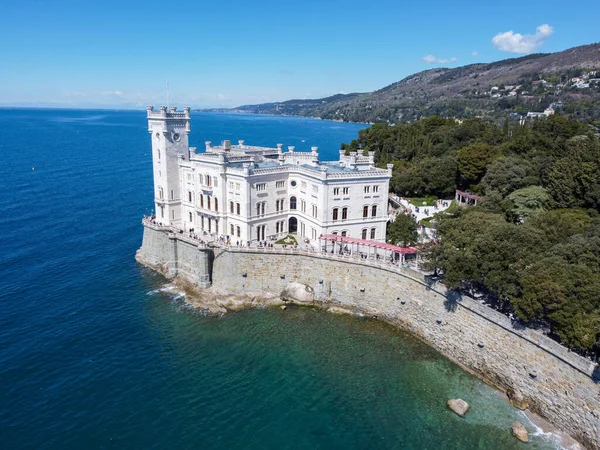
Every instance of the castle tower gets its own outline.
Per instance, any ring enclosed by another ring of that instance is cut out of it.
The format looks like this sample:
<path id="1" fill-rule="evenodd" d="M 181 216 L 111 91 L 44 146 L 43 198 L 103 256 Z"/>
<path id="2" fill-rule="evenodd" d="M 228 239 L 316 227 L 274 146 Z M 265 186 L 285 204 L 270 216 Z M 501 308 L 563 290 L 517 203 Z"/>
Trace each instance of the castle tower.
<path id="1" fill-rule="evenodd" d="M 190 107 L 185 107 L 183 112 L 178 112 L 176 107 L 171 107 L 168 111 L 166 106 L 161 106 L 160 111 L 155 111 L 153 106 L 147 106 L 148 130 L 151 136 L 156 219 L 160 223 L 180 228 L 182 223 L 179 165 L 180 161 L 189 161 L 190 155 L 188 137 L 190 130 Z"/>

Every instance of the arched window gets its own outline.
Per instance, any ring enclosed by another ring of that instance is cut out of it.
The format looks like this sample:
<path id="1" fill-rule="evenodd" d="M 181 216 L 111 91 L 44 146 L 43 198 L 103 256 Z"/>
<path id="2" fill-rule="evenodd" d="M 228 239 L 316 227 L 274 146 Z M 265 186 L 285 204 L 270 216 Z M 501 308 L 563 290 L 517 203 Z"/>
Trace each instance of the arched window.
<path id="1" fill-rule="evenodd" d="M 159 197 L 162 201 L 164 198 L 164 191 L 162 187 L 159 187 Z"/>
<path id="2" fill-rule="evenodd" d="M 347 230 L 346 232 L 345 230 L 341 232 L 341 236 L 346 237 L 347 235 Z"/>
<path id="3" fill-rule="evenodd" d="M 296 210 L 296 198 L 297 197 L 294 196 L 290 197 L 290 209 Z"/>
<path id="4" fill-rule="evenodd" d="M 218 200 L 216 197 L 214 200 L 215 212 L 218 212 Z"/>
<path id="5" fill-rule="evenodd" d="M 236 203 L 236 209 L 237 215 L 240 215 L 241 208 L 240 203 Z"/>
<path id="6" fill-rule="evenodd" d="M 237 237 L 241 237 L 241 229 L 238 225 L 237 228 Z"/>
<path id="7" fill-rule="evenodd" d="M 232 237 L 234 234 L 234 226 L 232 223 L 230 226 L 230 233 Z"/>
<path id="8" fill-rule="evenodd" d="M 234 212 L 234 202 L 230 201 L 230 213 L 233 214 Z"/>
<path id="9" fill-rule="evenodd" d="M 372 208 L 372 217 L 376 217 L 377 215 L 377 205 L 373 205 Z"/>
<path id="10" fill-rule="evenodd" d="M 188 201 L 191 202 L 192 202 L 192 192 L 190 191 L 188 191 Z"/>
<path id="11" fill-rule="evenodd" d="M 338 219 L 338 213 L 339 209 L 338 208 L 334 208 L 333 211 L 332 215 L 332 219 L 333 221 L 337 221 Z"/>
<path id="12" fill-rule="evenodd" d="M 367 218 L 368 216 L 369 206 L 367 205 L 366 204 L 363 208 L 363 218 Z"/>
<path id="13" fill-rule="evenodd" d="M 209 196 L 207 196 L 207 209 L 209 209 L 210 211 L 211 207 L 211 197 Z"/>
<path id="14" fill-rule="evenodd" d="M 345 207 L 343 208 L 342 209 L 342 220 L 346 220 L 348 215 L 348 209 L 349 208 Z"/>
<path id="15" fill-rule="evenodd" d="M 260 203 L 257 203 L 256 206 L 256 212 L 257 216 L 260 215 Z"/>
<path id="16" fill-rule="evenodd" d="M 261 214 L 264 215 L 265 213 L 266 206 L 266 202 L 262 202 L 261 210 Z"/>
<path id="17" fill-rule="evenodd" d="M 189 212 L 189 222 L 193 223 L 193 217 L 192 212 Z"/>
<path id="18" fill-rule="evenodd" d="M 370 239 L 375 239 L 376 232 L 376 228 L 371 228 Z"/>
<path id="19" fill-rule="evenodd" d="M 204 195 L 200 194 L 200 207 L 203 208 L 204 208 Z"/>
<path id="20" fill-rule="evenodd" d="M 366 228 L 362 230 L 362 239 L 367 239 L 367 230 Z"/>

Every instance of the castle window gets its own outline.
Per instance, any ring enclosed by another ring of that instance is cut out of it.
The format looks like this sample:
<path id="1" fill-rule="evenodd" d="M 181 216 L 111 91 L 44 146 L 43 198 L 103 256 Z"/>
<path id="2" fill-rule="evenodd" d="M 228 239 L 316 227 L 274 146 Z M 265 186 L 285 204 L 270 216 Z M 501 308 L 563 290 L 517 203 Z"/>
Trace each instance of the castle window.
<path id="1" fill-rule="evenodd" d="M 266 183 L 258 183 L 255 185 L 255 189 L 258 191 L 262 191 L 266 190 Z"/>
<path id="2" fill-rule="evenodd" d="M 233 214 L 234 212 L 234 202 L 230 201 L 230 213 Z"/>
<path id="3" fill-rule="evenodd" d="M 189 212 L 189 222 L 193 223 L 193 217 L 192 212 Z"/>
<path id="4" fill-rule="evenodd" d="M 341 234 L 342 237 L 346 237 L 347 235 L 347 231 L 342 231 Z"/>
<path id="5" fill-rule="evenodd" d="M 240 215 L 241 208 L 240 203 L 236 203 L 236 211 L 237 215 Z"/>
<path id="6" fill-rule="evenodd" d="M 332 214 L 332 219 L 333 221 L 337 221 L 338 219 L 338 214 L 339 210 L 338 208 L 334 208 Z"/>
<path id="7" fill-rule="evenodd" d="M 204 195 L 200 194 L 200 207 L 203 208 L 204 208 Z"/>
<path id="8" fill-rule="evenodd" d="M 340 189 L 338 186 L 337 188 L 333 188 L 333 194 L 335 195 L 339 195 L 340 191 Z"/>
<path id="9" fill-rule="evenodd" d="M 348 215 L 348 209 L 349 208 L 345 207 L 343 208 L 342 209 L 342 220 L 346 220 Z"/>
<path id="10" fill-rule="evenodd" d="M 369 207 L 370 206 L 364 206 L 363 209 L 363 218 L 367 218 L 368 217 Z"/>
<path id="11" fill-rule="evenodd" d="M 376 228 L 371 228 L 370 239 L 375 239 L 376 232 Z"/>
<path id="12" fill-rule="evenodd" d="M 364 193 L 370 193 L 370 186 L 364 186 Z"/>
<path id="13" fill-rule="evenodd" d="M 316 218 L 318 214 L 318 210 L 316 205 L 313 204 L 312 207 L 312 216 Z"/>
<path id="14" fill-rule="evenodd" d="M 215 220 L 215 233 L 218 234 L 219 232 L 219 225 L 218 221 Z"/>
<path id="15" fill-rule="evenodd" d="M 213 185 L 214 187 L 218 187 L 218 179 L 215 175 L 215 177 L 213 177 Z"/>
<path id="16" fill-rule="evenodd" d="M 260 215 L 260 203 L 257 203 L 256 206 L 256 214 L 259 215 Z"/>
<path id="17" fill-rule="evenodd" d="M 367 229 L 363 229 L 362 232 L 362 238 L 363 240 L 367 239 Z"/>
<path id="18" fill-rule="evenodd" d="M 238 225 L 237 228 L 237 237 L 241 237 L 241 229 Z"/>
<path id="19" fill-rule="evenodd" d="M 291 196 L 293 197 L 290 197 L 290 209 L 296 210 L 296 201 L 297 201 L 295 196 Z"/>
<path id="20" fill-rule="evenodd" d="M 265 213 L 266 206 L 266 202 L 262 202 L 261 207 L 261 214 L 264 215 Z"/>
<path id="21" fill-rule="evenodd" d="M 218 212 L 218 200 L 216 197 L 214 200 L 215 212 Z"/>
<path id="22" fill-rule="evenodd" d="M 171 210 L 171 214 L 173 221 L 175 218 L 174 210 Z"/>
<path id="23" fill-rule="evenodd" d="M 211 197 L 209 196 L 207 196 L 207 209 L 209 209 L 210 211 L 211 207 Z"/>
<path id="24" fill-rule="evenodd" d="M 348 195 L 349 193 L 349 187 L 344 187 L 343 190 L 343 195 Z"/>
<path id="25" fill-rule="evenodd" d="M 234 184 L 233 182 L 229 182 L 229 189 L 232 190 L 233 190 L 235 185 Z"/>
<path id="26" fill-rule="evenodd" d="M 378 192 L 379 188 L 380 187 L 376 185 L 374 186 L 373 187 L 373 192 L 376 193 Z"/>
<path id="27" fill-rule="evenodd" d="M 159 207 L 161 208 L 161 218 L 164 218 L 164 206 Z"/>
<path id="28" fill-rule="evenodd" d="M 162 187 L 159 187 L 159 197 L 162 201 L 164 198 L 164 192 Z"/>
<path id="29" fill-rule="evenodd" d="M 232 237 L 234 234 L 234 226 L 232 223 L 230 226 L 230 233 Z"/>
<path id="30" fill-rule="evenodd" d="M 174 190 L 171 190 L 171 200 L 175 199 L 174 198 Z"/>
<path id="31" fill-rule="evenodd" d="M 188 191 L 188 201 L 191 202 L 192 202 L 192 192 L 190 191 Z"/>
<path id="32" fill-rule="evenodd" d="M 372 217 L 376 217 L 377 215 L 377 205 L 373 205 L 372 208 Z"/>
<path id="33" fill-rule="evenodd" d="M 285 181 L 276 181 L 276 188 L 284 188 L 285 186 Z"/>

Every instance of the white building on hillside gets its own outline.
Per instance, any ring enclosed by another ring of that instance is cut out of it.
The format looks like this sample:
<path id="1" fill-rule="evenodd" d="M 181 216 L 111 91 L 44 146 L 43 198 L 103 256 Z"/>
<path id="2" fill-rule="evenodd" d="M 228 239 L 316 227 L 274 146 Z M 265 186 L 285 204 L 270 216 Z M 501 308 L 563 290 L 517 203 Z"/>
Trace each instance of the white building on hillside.
<path id="1" fill-rule="evenodd" d="M 155 197 L 156 222 L 198 234 L 229 235 L 234 242 L 262 241 L 294 234 L 303 239 L 316 240 L 324 233 L 385 242 L 388 189 L 392 171 L 392 164 L 385 169 L 375 168 L 373 151 L 367 157 L 354 152 L 347 156 L 340 150 L 340 160 L 335 162 L 320 162 L 316 146 L 309 152 L 296 152 L 292 146 L 285 153 L 281 144 L 274 148 L 249 146 L 240 141 L 236 146 L 225 140 L 222 146 L 213 146 L 207 141 L 204 152 L 188 146 L 188 135 L 190 131 L 190 107 L 179 113 L 176 108 L 161 107 L 159 112 L 152 107 L 147 107 L 148 130 L 151 134 Z"/>

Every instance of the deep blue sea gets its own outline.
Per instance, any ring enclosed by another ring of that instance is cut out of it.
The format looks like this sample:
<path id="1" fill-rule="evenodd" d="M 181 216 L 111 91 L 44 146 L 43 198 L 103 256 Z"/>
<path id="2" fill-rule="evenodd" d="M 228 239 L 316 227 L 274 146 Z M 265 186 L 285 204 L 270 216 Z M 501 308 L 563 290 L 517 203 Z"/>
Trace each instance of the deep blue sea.
<path id="1" fill-rule="evenodd" d="M 139 266 L 133 258 L 142 238 L 141 217 L 153 207 L 150 141 L 144 111 L 95 111 L 0 109 L 0 398 L 0 449 L 468 449 L 557 448 L 548 436 L 538 433 L 526 447 L 510 436 L 509 423 L 518 419 L 535 431 L 524 415 L 505 402 L 498 393 L 409 335 L 375 321 L 330 314 L 307 308 L 249 310 L 218 317 L 196 314 L 163 278 Z M 206 139 L 216 143 L 226 139 L 260 145 L 295 145 L 299 151 L 318 145 L 323 159 L 336 159 L 341 141 L 349 142 L 364 125 L 336 123 L 309 119 L 194 113 L 190 144 L 202 148 Z M 473 407 L 464 420 L 445 409 L 445 400 L 462 396 Z"/>

